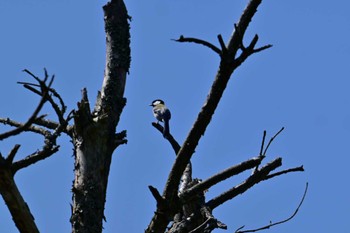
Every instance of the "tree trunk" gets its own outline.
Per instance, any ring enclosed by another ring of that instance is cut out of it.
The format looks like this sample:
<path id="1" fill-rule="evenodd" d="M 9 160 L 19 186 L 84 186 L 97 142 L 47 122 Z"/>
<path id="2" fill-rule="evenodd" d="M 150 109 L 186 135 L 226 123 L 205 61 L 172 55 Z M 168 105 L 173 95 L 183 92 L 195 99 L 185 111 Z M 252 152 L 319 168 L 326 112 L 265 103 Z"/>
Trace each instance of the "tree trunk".
<path id="1" fill-rule="evenodd" d="M 121 144 L 126 143 L 125 137 L 126 135 L 125 130 L 121 133 L 115 133 L 118 122 L 126 100 L 123 96 L 125 88 L 126 76 L 129 69 L 130 61 L 130 40 L 129 27 L 127 10 L 122 0 L 112 0 L 103 7 L 104 11 L 106 38 L 106 65 L 104 78 L 102 88 L 99 94 L 96 102 L 94 111 L 91 113 L 86 89 L 82 90 L 82 100 L 78 104 L 78 109 L 74 117 L 75 122 L 73 139 L 75 150 L 75 178 L 73 186 L 73 211 L 71 219 L 73 233 L 88 232 L 95 233 L 102 232 L 102 222 L 104 218 L 104 209 L 108 179 L 109 172 L 112 154 L 116 147 Z"/>

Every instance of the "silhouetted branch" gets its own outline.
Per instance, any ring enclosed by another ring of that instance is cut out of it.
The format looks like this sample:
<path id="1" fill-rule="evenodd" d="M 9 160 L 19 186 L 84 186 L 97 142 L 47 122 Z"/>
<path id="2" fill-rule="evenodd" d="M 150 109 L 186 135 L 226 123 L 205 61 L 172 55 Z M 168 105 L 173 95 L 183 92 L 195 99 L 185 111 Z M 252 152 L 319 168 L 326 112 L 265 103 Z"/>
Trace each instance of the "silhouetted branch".
<path id="1" fill-rule="evenodd" d="M 266 156 L 267 151 L 272 142 L 284 129 L 284 127 L 282 127 L 269 141 L 264 151 L 264 147 L 266 136 L 266 130 L 264 130 L 263 135 L 261 146 L 259 154 L 260 158 L 261 156 L 263 160 Z M 255 168 L 253 172 L 254 174 L 259 168 L 259 163 Z"/>
<path id="2" fill-rule="evenodd" d="M 201 39 L 193 38 L 189 37 L 185 37 L 182 35 L 178 38 L 180 39 L 174 39 L 174 41 L 179 42 L 187 42 L 199 44 L 209 48 L 215 52 L 220 55 L 222 54 L 221 50 L 217 47 L 209 42 L 206 41 Z"/>
<path id="3" fill-rule="evenodd" d="M 15 173 L 19 170 L 23 168 L 27 167 L 33 164 L 50 156 L 55 153 L 59 150 L 59 146 L 53 146 L 45 145 L 43 149 L 25 157 L 25 158 L 15 162 L 12 165 L 12 169 L 13 173 Z"/>
<path id="4" fill-rule="evenodd" d="M 295 217 L 299 210 L 301 206 L 302 205 L 307 193 L 308 187 L 308 183 L 306 183 L 306 187 L 305 188 L 304 193 L 300 202 L 298 206 L 294 212 L 291 216 L 283 220 L 273 223 L 268 224 L 268 225 L 255 229 L 249 230 L 244 230 L 242 231 L 240 230 L 244 228 L 244 226 L 241 227 L 236 230 L 235 233 L 242 233 L 255 232 L 271 228 L 272 227 L 289 221 L 293 218 Z"/>
<path id="5" fill-rule="evenodd" d="M 10 152 L 6 158 L 6 162 L 10 165 L 11 165 L 15 156 L 17 152 L 20 147 L 19 143 L 18 145 L 17 143 Z"/>
<path id="6" fill-rule="evenodd" d="M 261 146 L 260 150 L 259 155 L 265 155 L 263 153 L 264 147 L 266 136 L 266 130 L 264 130 L 262 140 Z"/>
<path id="7" fill-rule="evenodd" d="M 256 184 L 260 182 L 265 179 L 268 174 L 273 170 L 282 165 L 282 158 L 278 158 L 262 167 L 261 169 L 254 173 L 242 183 L 236 186 L 216 197 L 207 202 L 206 205 L 213 210 L 214 209 L 220 205 L 233 198 L 238 195 L 243 193 Z"/>
<path id="8" fill-rule="evenodd" d="M 51 89 L 51 84 L 48 87 L 45 83 L 46 81 L 49 77 L 46 69 L 44 69 L 45 76 L 43 80 L 42 80 L 26 69 L 22 71 L 27 73 L 33 77 L 39 84 L 24 82 L 18 82 L 18 83 L 23 85 L 23 87 L 24 87 L 32 92 L 41 96 L 44 90 L 50 93 L 55 97 L 57 98 L 61 106 L 60 108 L 57 103 L 54 100 L 51 95 L 47 95 L 47 100 L 51 105 L 55 112 L 58 117 L 60 123 L 64 123 L 64 114 L 66 110 L 66 107 L 63 100 L 56 90 L 52 88 Z M 54 75 L 52 75 L 50 82 L 51 83 L 54 81 Z M 34 88 L 36 87 L 40 87 L 41 91 L 38 90 Z"/>
<path id="9" fill-rule="evenodd" d="M 165 201 L 162 197 L 157 189 L 152 186 L 148 186 L 149 189 L 156 201 L 158 206 L 163 206 L 165 205 Z"/>
<path id="10" fill-rule="evenodd" d="M 13 220 L 19 232 L 34 233 L 40 233 L 35 223 L 34 218 L 31 213 L 27 204 L 24 200 L 16 185 L 11 169 L 8 163 L 0 163 L 0 192 L 11 214 Z M 18 146 L 15 146 L 13 150 L 9 153 L 11 154 L 8 158 L 12 157 L 14 152 Z"/>
<path id="11" fill-rule="evenodd" d="M 181 199 L 185 202 L 189 200 L 192 197 L 196 195 L 201 192 L 203 192 L 218 183 L 228 178 L 238 174 L 246 170 L 253 168 L 258 165 L 261 161 L 261 157 L 255 157 L 251 159 L 250 159 L 239 164 L 231 167 L 209 178 L 190 188 L 180 195 L 180 199 Z"/>
<path id="12" fill-rule="evenodd" d="M 23 129 L 23 133 L 24 131 L 28 131 L 40 134 L 44 136 L 48 135 L 50 133 L 49 131 L 44 129 L 45 128 L 38 127 L 34 125 L 31 125 Z M 0 118 L 0 123 L 3 123 L 4 125 L 8 125 L 19 128 L 19 127 L 23 127 L 25 123 L 21 123 L 10 119 L 11 118 Z M 37 121 L 37 119 L 32 122 L 34 123 L 38 122 Z"/>
<path id="13" fill-rule="evenodd" d="M 267 151 L 269 147 L 273 141 L 284 129 L 284 127 L 283 127 L 272 137 L 271 138 L 269 141 L 269 142 L 266 147 L 262 155 L 266 155 Z"/>
<path id="14" fill-rule="evenodd" d="M 17 128 L 4 133 L 0 134 L 0 140 L 3 140 L 9 137 L 17 135 L 25 131 L 30 127 L 37 117 L 44 104 L 47 100 L 47 92 L 43 92 L 45 93 L 42 93 L 42 97 L 38 105 L 33 113 L 27 121 L 22 125 L 17 127 Z"/>
<path id="15" fill-rule="evenodd" d="M 222 54 L 226 54 L 227 50 L 225 43 L 223 40 L 222 36 L 220 33 L 217 37 L 220 45 L 221 46 L 221 50 Z"/>
<path id="16" fill-rule="evenodd" d="M 168 140 L 172 147 L 175 153 L 176 155 L 180 149 L 180 145 L 178 143 L 171 134 L 170 132 L 166 139 Z M 163 128 L 164 130 L 163 126 L 158 123 L 154 122 L 152 122 L 152 126 L 154 127 L 163 134 Z"/>
<path id="17" fill-rule="evenodd" d="M 267 176 L 266 176 L 265 180 L 270 179 L 277 176 L 285 174 L 292 172 L 303 172 L 304 170 L 303 166 L 299 166 L 299 167 L 292 168 L 280 171 L 280 172 L 273 173 Z"/>

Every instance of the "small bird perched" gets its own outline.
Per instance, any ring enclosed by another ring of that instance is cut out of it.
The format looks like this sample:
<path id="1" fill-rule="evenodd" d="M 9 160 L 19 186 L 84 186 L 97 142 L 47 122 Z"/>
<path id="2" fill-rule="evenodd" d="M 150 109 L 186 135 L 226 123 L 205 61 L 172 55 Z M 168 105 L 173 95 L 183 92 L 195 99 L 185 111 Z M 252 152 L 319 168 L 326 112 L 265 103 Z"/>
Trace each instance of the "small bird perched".
<path id="1" fill-rule="evenodd" d="M 163 100 L 157 99 L 156 99 L 149 105 L 153 107 L 153 114 L 155 118 L 156 118 L 158 122 L 156 123 L 159 123 L 159 121 L 164 122 L 164 123 L 163 135 L 166 139 L 170 132 L 169 125 L 169 120 L 171 119 L 171 115 L 170 111 L 166 106 Z"/>

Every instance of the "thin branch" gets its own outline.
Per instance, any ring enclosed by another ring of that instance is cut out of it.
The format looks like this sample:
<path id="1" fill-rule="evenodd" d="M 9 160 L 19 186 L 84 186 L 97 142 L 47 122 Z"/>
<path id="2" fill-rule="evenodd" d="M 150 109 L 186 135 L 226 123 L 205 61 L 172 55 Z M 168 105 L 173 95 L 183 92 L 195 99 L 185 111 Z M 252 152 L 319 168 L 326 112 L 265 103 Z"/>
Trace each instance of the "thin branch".
<path id="1" fill-rule="evenodd" d="M 24 131 L 28 131 L 40 134 L 44 136 L 45 136 L 51 133 L 47 130 L 46 130 L 43 128 L 32 125 L 23 130 Z M 0 118 L 0 123 L 1 123 L 5 125 L 9 125 L 15 127 L 23 127 L 25 123 L 21 123 L 10 119 L 11 118 Z M 38 118 L 34 120 L 33 123 L 36 123 L 38 120 Z"/>
<path id="2" fill-rule="evenodd" d="M 238 174 L 249 169 L 253 168 L 259 164 L 260 164 L 262 158 L 260 157 L 255 157 L 251 159 L 250 159 L 239 164 L 231 167 L 215 175 L 188 189 L 183 193 L 180 195 L 180 199 L 181 199 L 185 202 L 189 200 L 189 199 L 197 194 L 206 190 L 218 183 L 228 178 Z"/>
<path id="3" fill-rule="evenodd" d="M 0 140 L 3 140 L 9 137 L 17 135 L 25 131 L 30 127 L 37 117 L 37 116 L 45 103 L 47 100 L 47 92 L 45 92 L 42 97 L 38 105 L 35 110 L 31 116 L 27 121 L 27 122 L 13 130 L 0 134 Z"/>
<path id="4" fill-rule="evenodd" d="M 178 143 L 170 133 L 169 133 L 168 137 L 166 139 L 168 140 L 172 147 L 175 153 L 176 155 L 180 149 L 180 145 Z M 158 123 L 154 122 L 152 122 L 152 126 L 156 128 L 159 132 L 161 132 L 162 135 L 163 133 L 163 126 Z"/>
<path id="5" fill-rule="evenodd" d="M 267 151 L 269 147 L 273 141 L 284 129 L 284 127 L 282 127 L 270 140 L 265 149 L 263 153 L 263 155 L 266 155 Z"/>
<path id="6" fill-rule="evenodd" d="M 19 143 L 18 145 L 17 143 L 10 152 L 6 158 L 6 162 L 9 164 L 12 164 L 14 158 L 17 152 L 20 147 Z"/>
<path id="7" fill-rule="evenodd" d="M 24 87 L 32 92 L 41 96 L 44 91 L 46 91 L 53 94 L 58 100 L 61 106 L 61 107 L 58 106 L 50 94 L 47 96 L 47 100 L 51 105 L 55 112 L 61 124 L 64 120 L 63 116 L 66 110 L 66 107 L 63 100 L 56 90 L 50 87 L 54 79 L 55 76 L 53 74 L 50 80 L 49 85 L 45 85 L 48 78 L 49 77 L 46 69 L 44 69 L 45 73 L 45 77 L 44 80 L 41 80 L 29 71 L 25 69 L 26 70 L 22 70 L 27 73 L 33 77 L 39 84 L 32 83 L 26 82 L 16 82 L 19 84 L 23 85 L 23 88 Z M 38 90 L 33 87 L 40 87 L 41 91 Z"/>
<path id="8" fill-rule="evenodd" d="M 265 180 L 271 179 L 271 178 L 285 174 L 292 172 L 303 172 L 304 170 L 303 166 L 299 166 L 299 167 L 292 168 L 280 171 L 280 172 L 273 173 L 267 176 L 266 176 Z"/>
<path id="9" fill-rule="evenodd" d="M 206 41 L 201 39 L 188 37 L 184 37 L 182 34 L 179 38 L 180 39 L 173 39 L 174 41 L 179 42 L 190 42 L 202 45 L 209 48 L 221 56 L 222 52 L 219 48 L 209 42 Z"/>
<path id="10" fill-rule="evenodd" d="M 243 12 L 237 24 L 235 24 L 235 29 L 229 42 L 227 47 L 230 52 L 230 53 L 235 54 L 242 44 L 241 42 L 242 42 L 245 32 L 247 29 L 253 17 L 256 12 L 259 5 L 261 4 L 262 0 L 250 0 Z"/>
<path id="11" fill-rule="evenodd" d="M 234 232 L 239 233 L 244 233 L 255 232 L 271 228 L 272 227 L 277 225 L 282 224 L 289 221 L 293 218 L 295 217 L 303 203 L 307 193 L 308 187 L 308 183 L 306 183 L 306 187 L 305 188 L 304 193 L 300 202 L 298 206 L 294 212 L 291 216 L 283 220 L 273 223 L 271 223 L 265 226 L 256 229 L 248 230 L 244 230 L 242 231 L 240 230 L 244 228 L 244 226 L 243 226 L 239 228 Z"/>
<path id="12" fill-rule="evenodd" d="M 253 48 L 253 53 L 257 53 L 270 48 L 274 45 L 268 44 L 267 45 L 259 47 L 260 48 L 254 49 Z"/>
<path id="13" fill-rule="evenodd" d="M 156 201 L 158 205 L 163 203 L 164 201 L 164 200 L 157 189 L 152 186 L 148 186 L 149 189 Z"/>
<path id="14" fill-rule="evenodd" d="M 266 130 L 264 130 L 263 135 L 261 146 L 260 150 L 259 155 L 263 155 L 264 145 L 266 137 Z"/>
<path id="15" fill-rule="evenodd" d="M 282 165 L 282 158 L 278 158 L 262 167 L 261 169 L 254 173 L 249 177 L 242 183 L 238 185 L 223 193 L 207 202 L 206 205 L 213 210 L 215 208 L 238 195 L 243 193 L 256 184 L 264 180 L 269 173 L 278 167 Z"/>
<path id="16" fill-rule="evenodd" d="M 15 173 L 19 170 L 29 166 L 33 164 L 50 156 L 55 153 L 59 150 L 59 146 L 53 146 L 51 147 L 47 145 L 45 145 L 43 149 L 32 154 L 19 161 L 13 163 L 12 165 L 12 169 L 13 173 Z"/>
<path id="17" fill-rule="evenodd" d="M 225 54 L 227 52 L 227 48 L 226 47 L 225 42 L 224 42 L 221 34 L 220 33 L 217 37 L 220 45 L 221 47 L 222 54 Z"/>

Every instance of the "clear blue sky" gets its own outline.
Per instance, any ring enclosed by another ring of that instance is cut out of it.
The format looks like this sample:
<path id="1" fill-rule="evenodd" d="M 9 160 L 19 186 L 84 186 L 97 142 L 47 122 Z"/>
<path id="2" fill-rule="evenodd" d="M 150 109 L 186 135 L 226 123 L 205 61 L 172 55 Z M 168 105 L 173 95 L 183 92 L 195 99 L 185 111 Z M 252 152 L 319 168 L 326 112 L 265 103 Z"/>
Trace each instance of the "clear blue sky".
<path id="1" fill-rule="evenodd" d="M 350 191 L 348 177 L 350 134 L 350 94 L 349 90 L 350 18 L 348 1 L 298 1 L 263 1 L 247 33 L 246 44 L 256 32 L 260 35 L 259 45 L 274 44 L 271 49 L 252 56 L 234 74 L 210 125 L 193 158 L 194 177 L 204 179 L 221 170 L 258 154 L 263 130 L 267 130 L 269 137 L 284 126 L 284 130 L 270 148 L 266 162 L 279 156 L 283 156 L 283 168 L 305 165 L 306 172 L 286 175 L 257 185 L 246 193 L 214 211 L 214 215 L 229 226 L 229 233 L 243 225 L 253 228 L 288 217 L 298 204 L 304 191 L 305 183 L 309 181 L 309 192 L 298 214 L 292 221 L 269 230 L 270 233 L 317 232 L 345 232 L 349 229 Z M 218 1 L 201 0 L 189 1 L 150 0 L 145 1 L 125 0 L 131 17 L 132 62 L 126 89 L 127 105 L 117 130 L 127 129 L 129 142 L 114 153 L 107 195 L 105 232 L 142 232 L 147 226 L 155 209 L 155 202 L 147 188 L 150 184 L 162 190 L 174 157 L 171 147 L 151 125 L 153 118 L 149 104 L 154 99 L 163 98 L 172 111 L 171 130 L 180 143 L 184 140 L 200 108 L 204 102 L 218 66 L 218 56 L 206 48 L 190 44 L 181 44 L 170 41 L 182 35 L 201 38 L 217 44 L 216 36 L 221 33 L 226 42 L 247 1 L 222 0 Z M 82 88 L 87 87 L 92 105 L 102 82 L 104 65 L 105 41 L 102 8 L 104 1 L 33 0 L 19 1 L 0 1 L 0 75 L 1 79 L 0 94 L 1 107 L 0 116 L 25 121 L 38 101 L 37 97 L 20 87 L 16 81 L 31 81 L 21 70 L 26 68 L 41 76 L 45 67 L 56 76 L 54 86 L 64 98 L 69 109 L 75 108 Z M 70 232 L 70 209 L 73 174 L 72 146 L 67 137 L 61 137 L 61 151 L 52 157 L 19 172 L 16 176 L 17 183 L 34 216 L 41 232 L 59 233 Z M 18 159 L 32 152 L 42 145 L 42 138 L 28 135 L 0 142 L 1 153 L 5 155 L 15 143 L 22 143 Z M 0 200 L 0 233 L 17 233 L 5 204 Z M 229 180 L 208 192 L 208 199 L 243 181 L 250 173 Z"/>

